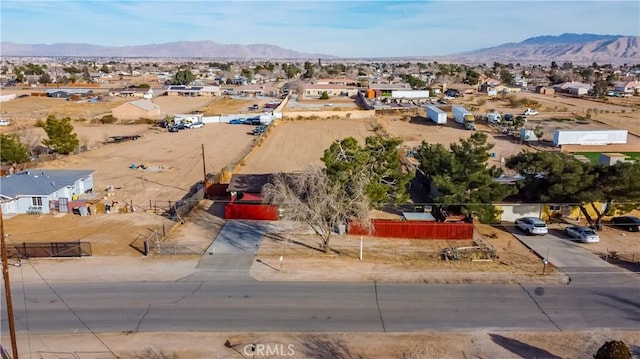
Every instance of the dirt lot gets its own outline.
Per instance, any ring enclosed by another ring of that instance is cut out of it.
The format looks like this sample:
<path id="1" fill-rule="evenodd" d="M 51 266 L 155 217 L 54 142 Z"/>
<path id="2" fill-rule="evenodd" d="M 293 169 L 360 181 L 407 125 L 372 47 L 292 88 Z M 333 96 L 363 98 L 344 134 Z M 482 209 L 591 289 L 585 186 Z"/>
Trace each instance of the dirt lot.
<path id="1" fill-rule="evenodd" d="M 112 333 L 100 334 L 96 337 L 88 334 L 20 336 L 18 342 L 21 357 L 37 353 L 43 358 L 64 357 L 72 357 L 73 352 L 86 355 L 92 352 L 101 358 L 112 358 L 108 350 L 122 358 L 228 359 L 251 357 L 251 353 L 244 354 L 245 345 L 260 344 L 283 347 L 287 356 L 260 356 L 265 358 L 288 357 L 293 359 L 314 358 L 379 358 L 396 359 L 417 358 L 452 359 L 487 358 L 557 358 L 576 359 L 591 358 L 602 344 L 610 340 L 621 340 L 631 347 L 634 353 L 640 351 L 637 331 L 615 331 L 595 329 L 588 332 L 525 332 L 517 331 L 503 332 L 488 329 L 469 332 L 363 333 L 141 333 L 122 334 Z M 236 344 L 232 349 L 223 345 L 228 340 Z"/>
<path id="2" fill-rule="evenodd" d="M 346 119 L 332 120 L 309 120 L 309 121 L 302 120 L 278 121 L 276 125 L 269 129 L 265 139 L 260 146 L 244 164 L 240 172 L 248 174 L 253 173 L 289 172 L 302 170 L 311 165 L 322 165 L 321 158 L 325 150 L 330 146 L 333 141 L 342 139 L 350 136 L 355 138 L 362 143 L 366 137 L 375 135 L 369 120 Z"/>

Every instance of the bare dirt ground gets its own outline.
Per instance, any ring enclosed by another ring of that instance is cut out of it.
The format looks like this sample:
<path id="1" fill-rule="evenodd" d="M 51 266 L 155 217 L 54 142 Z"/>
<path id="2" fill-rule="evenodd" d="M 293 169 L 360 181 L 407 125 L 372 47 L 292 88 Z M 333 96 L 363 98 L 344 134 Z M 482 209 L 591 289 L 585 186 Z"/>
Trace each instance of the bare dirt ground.
<path id="1" fill-rule="evenodd" d="M 22 357 L 36 355 L 40 358 L 71 357 L 75 351 L 82 358 L 136 358 L 217 359 L 251 358 L 250 344 L 260 344 L 263 349 L 262 354 L 254 356 L 267 358 L 288 357 L 293 359 L 314 358 L 377 358 L 396 359 L 417 358 L 458 359 L 481 358 L 485 359 L 502 358 L 555 358 L 578 359 L 591 358 L 606 341 L 622 340 L 637 354 L 640 349 L 637 331 L 614 331 L 598 329 L 583 332 L 567 331 L 550 332 L 498 331 L 487 329 L 467 332 L 436 332 L 432 331 L 408 333 L 222 333 L 193 332 L 189 333 L 99 333 L 95 335 L 80 333 L 69 335 L 64 334 L 19 336 L 18 345 Z M 265 355 L 267 345 L 273 350 L 279 350 L 278 354 Z M 235 346 L 229 348 L 224 345 L 227 340 Z"/>
<path id="2" fill-rule="evenodd" d="M 162 96 L 152 99 L 153 102 L 160 107 L 162 113 L 170 115 L 179 114 L 187 114 L 196 111 L 201 111 L 203 107 L 208 106 L 216 102 L 219 98 L 215 97 L 195 97 L 173 96 Z"/>
<path id="3" fill-rule="evenodd" d="M 70 117 L 75 120 L 83 118 L 89 120 L 93 118 L 100 117 L 110 113 L 112 109 L 131 100 L 118 97 L 106 97 L 104 101 L 96 103 L 66 101 L 65 99 L 60 99 L 44 97 L 38 97 L 30 96 L 16 99 L 2 103 L 1 108 L 2 115 L 12 118 L 16 125 L 26 124 L 31 126 L 37 118 L 44 120 L 50 114 L 55 114 L 57 118 Z"/>
<path id="4" fill-rule="evenodd" d="M 132 201 L 134 205 L 143 208 L 148 207 L 149 201 L 178 201 L 195 185 L 203 179 L 205 168 L 208 173 L 218 173 L 223 167 L 237 162 L 249 149 L 255 138 L 247 133 L 249 127 L 220 124 L 209 124 L 200 129 L 184 130 L 177 133 L 171 133 L 161 129 L 147 130 L 139 140 L 105 145 L 97 149 L 46 163 L 46 168 L 62 168 L 93 169 L 97 171 L 94 176 L 95 188 L 102 190 L 112 184 L 116 190 L 115 200 L 128 203 Z M 144 164 L 145 168 L 130 169 L 131 164 L 139 166 Z M 203 160 L 202 145 L 204 145 L 204 164 Z"/>
<path id="5" fill-rule="evenodd" d="M 369 120 L 344 119 L 334 120 L 326 120 L 301 120 L 279 121 L 269 129 L 262 144 L 246 161 L 239 172 L 247 174 L 300 171 L 311 165 L 322 166 L 321 158 L 324 152 L 334 141 L 343 139 L 352 136 L 362 143 L 366 137 L 375 135 Z"/>

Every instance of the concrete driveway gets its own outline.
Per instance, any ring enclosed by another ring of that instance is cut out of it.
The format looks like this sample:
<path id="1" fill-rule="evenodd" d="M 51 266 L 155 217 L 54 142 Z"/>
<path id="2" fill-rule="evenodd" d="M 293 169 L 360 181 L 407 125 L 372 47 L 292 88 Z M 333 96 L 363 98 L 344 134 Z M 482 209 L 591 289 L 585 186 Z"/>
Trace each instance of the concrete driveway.
<path id="1" fill-rule="evenodd" d="M 199 262 L 197 266 L 198 271 L 182 279 L 186 281 L 195 281 L 251 279 L 249 272 L 254 262 L 262 240 L 270 224 L 264 221 L 228 220 L 222 228 Z"/>
<path id="2" fill-rule="evenodd" d="M 548 261 L 568 276 L 573 284 L 600 284 L 604 283 L 613 284 L 640 284 L 640 279 L 638 275 L 623 270 L 611 264 L 606 262 L 577 243 L 570 239 L 559 230 L 553 229 L 549 229 L 549 234 L 542 236 L 534 236 L 528 235 L 514 227 L 510 230 L 514 236 L 542 258 L 547 258 Z"/>

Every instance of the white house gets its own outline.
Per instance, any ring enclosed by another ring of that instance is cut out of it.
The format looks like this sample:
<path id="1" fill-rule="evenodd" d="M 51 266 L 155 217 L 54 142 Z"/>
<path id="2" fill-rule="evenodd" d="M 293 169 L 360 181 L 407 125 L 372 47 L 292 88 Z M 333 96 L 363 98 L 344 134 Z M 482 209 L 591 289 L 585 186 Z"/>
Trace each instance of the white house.
<path id="1" fill-rule="evenodd" d="M 637 80 L 636 80 L 626 83 L 618 84 L 614 87 L 614 91 L 618 93 L 630 94 L 634 94 L 636 92 L 640 92 L 640 82 Z"/>
<path id="2" fill-rule="evenodd" d="M 94 170 L 65 170 L 31 169 L 0 178 L 0 203 L 3 213 L 10 214 L 43 213 L 48 213 L 53 209 L 57 209 L 61 212 L 68 212 L 66 206 L 74 197 L 92 191 L 94 184 L 93 178 Z"/>

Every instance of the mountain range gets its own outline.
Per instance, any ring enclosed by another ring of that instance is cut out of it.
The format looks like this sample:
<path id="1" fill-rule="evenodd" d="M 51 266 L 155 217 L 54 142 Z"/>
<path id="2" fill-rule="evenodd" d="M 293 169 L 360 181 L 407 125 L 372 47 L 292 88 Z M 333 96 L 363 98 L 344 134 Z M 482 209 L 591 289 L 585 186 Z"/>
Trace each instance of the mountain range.
<path id="1" fill-rule="evenodd" d="M 552 61 L 561 62 L 571 62 L 575 64 L 583 63 L 590 64 L 594 62 L 603 63 L 621 64 L 623 63 L 636 64 L 640 63 L 640 36 L 581 34 L 566 33 L 558 36 L 541 36 L 530 38 L 518 43 L 508 43 L 497 46 L 443 57 L 452 59 L 457 62 L 470 63 L 484 63 L 496 61 L 504 63 L 512 62 L 531 63 L 543 63 Z"/>
<path id="2" fill-rule="evenodd" d="M 640 36 L 581 34 L 566 33 L 558 36 L 547 35 L 529 38 L 517 43 L 508 43 L 493 47 L 444 56 L 422 56 L 418 58 L 467 63 L 511 62 L 530 63 L 562 62 L 585 63 L 640 63 Z M 1 56 L 67 56 L 90 57 L 137 57 L 180 58 L 235 59 L 329 59 L 338 57 L 332 55 L 303 53 L 273 45 L 265 44 L 242 45 L 238 44 L 221 44 L 211 41 L 181 41 L 169 43 L 116 47 L 71 43 L 45 44 L 20 44 L 9 42 L 0 42 Z"/>
<path id="3" fill-rule="evenodd" d="M 158 44 L 153 44 L 134 46 L 123 46 L 117 47 L 88 44 L 70 43 L 44 44 L 20 44 L 9 42 L 1 42 L 2 56 L 66 56 L 89 57 L 147 57 L 170 58 L 253 59 L 303 59 L 334 58 L 330 55 L 303 53 L 273 45 L 263 44 L 242 45 L 238 44 L 221 44 L 211 41 L 181 41 Z"/>

